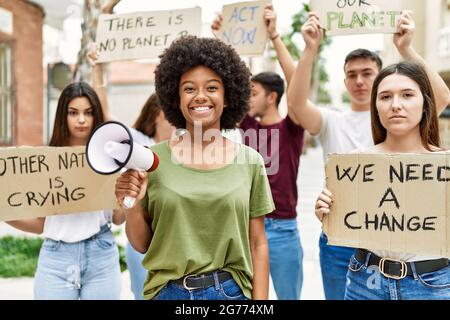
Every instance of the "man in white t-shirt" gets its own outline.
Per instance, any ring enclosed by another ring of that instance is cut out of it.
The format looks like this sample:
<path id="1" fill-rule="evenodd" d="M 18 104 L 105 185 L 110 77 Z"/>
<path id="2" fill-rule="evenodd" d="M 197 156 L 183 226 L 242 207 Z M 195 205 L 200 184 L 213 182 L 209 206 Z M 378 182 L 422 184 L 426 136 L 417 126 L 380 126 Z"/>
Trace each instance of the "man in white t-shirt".
<path id="1" fill-rule="evenodd" d="M 344 82 L 351 99 L 351 111 L 341 112 L 328 109 L 318 108 L 308 100 L 311 79 L 314 61 L 318 53 L 323 36 L 323 31 L 320 27 L 319 19 L 315 13 L 310 13 L 309 18 L 301 30 L 306 46 L 291 82 L 288 92 L 288 107 L 295 114 L 301 125 L 313 136 L 318 136 L 322 146 L 325 160 L 330 153 L 345 153 L 358 149 L 363 149 L 373 145 L 371 130 L 370 103 L 372 86 L 375 79 L 382 67 L 382 61 L 376 53 L 363 49 L 359 49 L 352 52 L 347 56 L 344 64 L 345 78 Z M 320 259 L 325 297 L 330 300 L 344 300 L 347 267 L 350 259 L 355 249 L 327 245 L 327 237 L 322 233 L 320 241 Z M 418 55 L 411 46 L 415 26 L 411 11 L 403 11 L 394 38 L 394 44 L 404 60 L 419 62 L 425 67 L 434 91 L 438 115 L 450 102 L 450 91 L 438 74 L 427 67 L 423 58 Z"/>

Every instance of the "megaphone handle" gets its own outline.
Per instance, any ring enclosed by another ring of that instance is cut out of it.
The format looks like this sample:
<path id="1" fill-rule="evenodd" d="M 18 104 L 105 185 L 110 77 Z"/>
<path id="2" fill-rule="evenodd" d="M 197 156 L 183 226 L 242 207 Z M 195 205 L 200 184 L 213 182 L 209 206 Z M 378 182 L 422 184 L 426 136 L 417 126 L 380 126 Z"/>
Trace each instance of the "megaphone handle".
<path id="1" fill-rule="evenodd" d="M 125 207 L 129 209 L 133 207 L 135 203 L 136 198 L 128 196 L 127 195 L 124 199 L 124 203 L 123 201 Z"/>

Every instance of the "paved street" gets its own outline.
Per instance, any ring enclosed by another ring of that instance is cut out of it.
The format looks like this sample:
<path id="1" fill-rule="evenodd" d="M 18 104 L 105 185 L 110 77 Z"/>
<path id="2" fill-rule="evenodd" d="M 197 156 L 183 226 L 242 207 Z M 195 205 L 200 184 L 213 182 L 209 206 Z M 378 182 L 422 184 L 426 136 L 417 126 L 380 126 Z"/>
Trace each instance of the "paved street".
<path id="1" fill-rule="evenodd" d="M 298 181 L 299 190 L 298 221 L 304 253 L 304 280 L 302 294 L 302 300 L 316 300 L 323 299 L 323 294 L 319 262 L 318 238 L 320 234 L 321 226 L 315 217 L 313 209 L 315 200 L 323 185 L 324 178 L 322 152 L 320 148 L 308 149 L 307 154 L 302 156 Z M 0 300 L 9 299 L 33 299 L 33 278 L 24 278 L 4 279 L 0 278 Z M 122 275 L 122 299 L 134 299 L 130 289 L 129 273 L 125 271 Z M 6 234 L 23 235 L 23 233 L 15 230 L 4 223 L 0 223 L 0 237 Z M 271 285 L 269 299 L 276 299 L 275 293 Z M 125 241 L 124 235 L 117 240 L 122 243 Z"/>
<path id="2" fill-rule="evenodd" d="M 301 298 L 303 300 L 320 300 L 324 299 L 324 295 L 322 287 L 322 283 L 319 260 L 319 248 L 318 246 L 321 229 L 321 225 L 314 215 L 314 207 L 316 198 L 322 189 L 324 184 L 324 167 L 322 155 L 322 149 L 319 147 L 314 149 L 308 149 L 307 154 L 302 156 L 300 166 L 300 171 L 297 183 L 299 191 L 299 201 L 297 209 L 298 215 L 298 222 L 303 250 L 304 250 L 304 280 Z"/>

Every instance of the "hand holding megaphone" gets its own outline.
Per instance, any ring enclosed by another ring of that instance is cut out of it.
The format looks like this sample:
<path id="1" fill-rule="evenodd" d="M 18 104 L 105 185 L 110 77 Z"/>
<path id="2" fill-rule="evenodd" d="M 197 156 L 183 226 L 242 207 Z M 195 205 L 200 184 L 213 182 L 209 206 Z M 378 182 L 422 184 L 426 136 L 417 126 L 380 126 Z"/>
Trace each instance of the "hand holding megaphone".
<path id="1" fill-rule="evenodd" d="M 135 202 L 143 199 L 145 195 L 147 188 L 148 181 L 146 172 L 129 169 L 121 174 L 116 181 L 115 190 L 115 194 L 118 202 L 128 209 L 134 207 Z M 132 199 L 132 203 L 128 202 L 127 198 L 128 199 Z"/>
<path id="2" fill-rule="evenodd" d="M 94 171 L 98 173 L 107 175 L 115 173 L 124 168 L 150 172 L 155 170 L 159 163 L 157 155 L 147 148 L 133 141 L 133 137 L 127 127 L 120 122 L 112 121 L 104 123 L 96 128 L 92 133 L 88 141 L 86 148 L 86 154 L 87 162 Z M 135 198 L 131 196 L 124 196 L 123 204 L 126 208 L 130 208 L 134 206 Z M 137 190 L 129 190 L 135 192 Z M 137 183 L 139 186 L 141 183 Z"/>

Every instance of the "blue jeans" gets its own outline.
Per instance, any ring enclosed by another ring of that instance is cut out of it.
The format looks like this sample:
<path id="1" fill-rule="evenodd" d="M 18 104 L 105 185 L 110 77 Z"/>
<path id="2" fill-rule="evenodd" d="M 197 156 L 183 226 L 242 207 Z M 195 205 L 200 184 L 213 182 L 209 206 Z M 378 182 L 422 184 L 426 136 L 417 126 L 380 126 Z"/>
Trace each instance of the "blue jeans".
<path id="1" fill-rule="evenodd" d="M 303 272 L 302 268 L 303 252 L 300 240 L 296 219 L 281 219 L 265 218 L 265 226 L 266 234 L 269 245 L 270 273 L 276 294 L 279 300 L 299 300 L 303 281 Z"/>
<path id="2" fill-rule="evenodd" d="M 108 226 L 104 226 L 100 232 L 88 239 L 74 243 L 45 239 L 40 251 L 39 259 L 34 281 L 34 295 L 36 300 L 120 300 L 121 280 L 118 249 L 115 243 L 114 237 Z"/>
<path id="3" fill-rule="evenodd" d="M 136 300 L 143 300 L 143 291 L 144 283 L 146 279 L 148 271 L 142 266 L 142 261 L 145 255 L 138 252 L 133 248 L 129 242 L 127 242 L 126 249 L 125 254 L 126 252 L 126 260 L 130 276 L 131 284 L 131 289 L 133 293 Z"/>
<path id="4" fill-rule="evenodd" d="M 324 292 L 326 300 L 344 300 L 346 283 L 346 277 L 348 269 L 348 265 L 351 257 L 355 252 L 354 248 L 327 245 L 327 236 L 322 233 L 319 241 L 320 255 L 320 262 Z"/>
<path id="5" fill-rule="evenodd" d="M 378 266 L 367 266 L 367 263 L 358 261 L 353 255 L 349 264 L 347 276 L 347 286 L 345 296 L 345 300 L 450 300 L 450 265 L 437 271 L 425 274 L 419 275 L 414 271 L 412 276 L 406 276 L 404 279 L 398 280 L 391 279 L 384 276 L 379 272 Z"/>
<path id="6" fill-rule="evenodd" d="M 213 274 L 215 279 L 215 283 L 214 285 L 204 289 L 187 290 L 181 285 L 170 282 L 162 289 L 158 293 L 152 300 L 249 300 L 243 294 L 241 289 L 233 279 L 230 279 L 220 283 L 216 272 Z"/>

